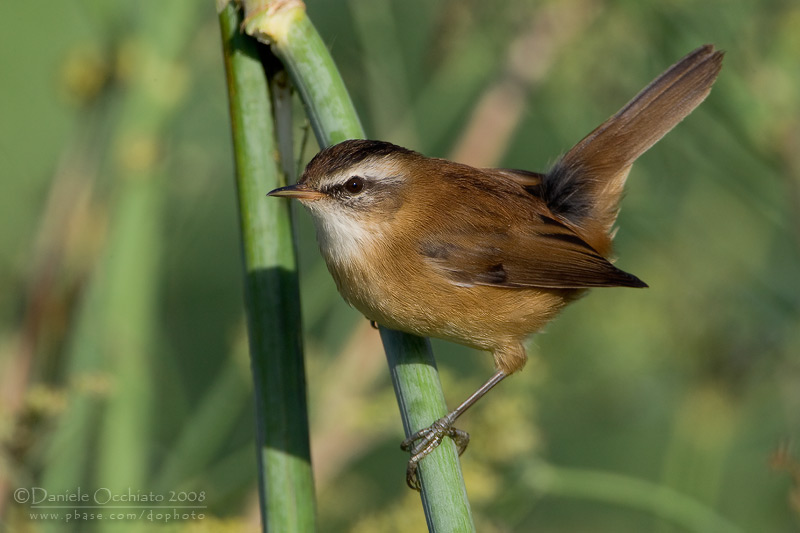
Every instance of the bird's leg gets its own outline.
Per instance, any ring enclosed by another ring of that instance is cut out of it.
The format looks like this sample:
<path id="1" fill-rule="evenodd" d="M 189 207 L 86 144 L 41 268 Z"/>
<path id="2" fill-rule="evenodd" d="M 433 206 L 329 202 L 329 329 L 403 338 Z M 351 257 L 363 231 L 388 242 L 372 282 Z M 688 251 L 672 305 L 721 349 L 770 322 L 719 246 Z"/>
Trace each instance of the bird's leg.
<path id="1" fill-rule="evenodd" d="M 416 432 L 404 440 L 400 448 L 411 453 L 407 468 L 407 485 L 414 490 L 420 490 L 420 485 L 417 473 L 419 462 L 439 445 L 445 437 L 452 437 L 457 447 L 459 455 L 463 453 L 469 442 L 469 433 L 453 427 L 454 421 L 509 374 L 499 371 L 450 413 L 436 421 L 430 426 Z"/>

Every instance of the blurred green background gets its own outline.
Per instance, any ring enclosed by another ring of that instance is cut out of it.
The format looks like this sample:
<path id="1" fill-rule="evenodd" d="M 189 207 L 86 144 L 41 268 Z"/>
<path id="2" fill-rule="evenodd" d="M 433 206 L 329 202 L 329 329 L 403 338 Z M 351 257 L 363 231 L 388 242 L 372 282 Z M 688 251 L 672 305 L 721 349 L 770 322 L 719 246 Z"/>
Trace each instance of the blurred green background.
<path id="1" fill-rule="evenodd" d="M 737 531 L 800 531 L 800 35 L 800 4 L 787 1 L 634 1 L 309 0 L 308 11 L 340 67 L 369 136 L 471 164 L 542 170 L 677 59 L 707 41 L 726 51 L 724 69 L 708 101 L 633 166 L 616 236 L 619 265 L 649 283 L 649 290 L 595 290 L 532 340 L 529 366 L 477 405 L 460 423 L 474 437 L 462 463 L 479 532 L 684 531 L 663 509 L 700 526 L 709 512 Z M 213 1 L 127 2 L 87 0 L 57 3 L 3 2 L 0 6 L 0 250 L 0 531 L 119 530 L 96 521 L 33 520 L 13 496 L 18 488 L 42 487 L 52 493 L 104 487 L 141 493 L 181 493 L 207 504 L 205 520 L 162 525 L 137 521 L 127 526 L 182 531 L 258 531 L 254 434 L 230 135 L 220 39 Z M 339 298 L 316 249 L 310 218 L 297 210 L 313 453 L 321 531 L 422 531 L 425 525 L 418 497 L 405 487 L 402 430 L 377 332 Z M 489 355 L 433 341 L 448 400 L 454 406 L 492 372 Z M 297 159 L 303 165 L 316 150 L 312 139 Z M 298 139 L 305 126 L 298 104 Z"/>

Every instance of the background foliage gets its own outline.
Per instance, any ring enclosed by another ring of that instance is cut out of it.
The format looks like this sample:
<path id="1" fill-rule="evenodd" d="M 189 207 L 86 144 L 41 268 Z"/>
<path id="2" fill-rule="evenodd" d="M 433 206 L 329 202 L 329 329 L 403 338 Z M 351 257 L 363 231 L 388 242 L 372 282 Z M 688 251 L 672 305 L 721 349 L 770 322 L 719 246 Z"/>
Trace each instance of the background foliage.
<path id="1" fill-rule="evenodd" d="M 631 479 L 648 481 L 693 498 L 746 531 L 788 531 L 800 526 L 800 357 L 800 6 L 786 1 L 601 1 L 309 0 L 308 10 L 339 65 L 370 136 L 471 164 L 542 170 L 671 63 L 706 41 L 727 51 L 723 72 L 709 100 L 633 167 L 616 240 L 620 266 L 650 283 L 650 290 L 595 290 L 532 340 L 532 361 L 460 421 L 474 438 L 462 462 L 479 531 L 679 531 L 670 522 L 618 493 Z M 231 148 L 220 43 L 213 3 L 188 1 L 117 3 L 86 0 L 52 4 L 9 2 L 0 4 L 0 161 L 3 177 L 0 187 L 0 524 L 13 530 L 64 529 L 64 523 L 33 523 L 10 496 L 16 487 L 120 486 L 143 491 L 206 491 L 210 517 L 201 523 L 169 525 L 169 529 L 256 529 L 255 462 Z M 417 496 L 404 487 L 404 456 L 397 448 L 402 432 L 377 333 L 339 298 L 317 252 L 308 216 L 297 212 L 309 376 L 312 443 L 320 519 L 325 531 L 418 531 L 424 523 Z M 461 400 L 492 372 L 489 356 L 440 341 L 433 343 L 451 406 Z M 557 482 L 560 471 L 619 474 L 595 493 L 578 476 L 572 485 Z M 298 157 L 303 164 L 317 149 L 312 144 Z"/>

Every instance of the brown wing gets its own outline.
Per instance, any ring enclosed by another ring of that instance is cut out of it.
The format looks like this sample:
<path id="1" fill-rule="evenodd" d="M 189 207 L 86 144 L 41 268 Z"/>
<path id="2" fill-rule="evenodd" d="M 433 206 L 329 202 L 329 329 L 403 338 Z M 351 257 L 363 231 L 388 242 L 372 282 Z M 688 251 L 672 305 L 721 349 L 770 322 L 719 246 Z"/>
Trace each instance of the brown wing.
<path id="1" fill-rule="evenodd" d="M 487 218 L 487 213 L 452 213 L 446 217 L 451 223 L 440 224 L 420 242 L 420 252 L 434 268 L 457 284 L 470 285 L 488 285 L 512 288 L 538 287 L 543 288 L 578 288 L 624 286 L 631 287 L 648 286 L 636 277 L 617 268 L 597 252 L 569 227 L 553 217 L 533 212 L 528 216 L 511 216 L 513 210 L 505 209 L 495 215 L 493 222 L 475 225 L 475 221 Z M 459 205 L 458 210 L 477 210 L 473 203 Z M 459 227 L 458 220 L 471 220 L 469 227 Z M 517 205 L 517 209 L 530 209 L 529 205 Z"/>

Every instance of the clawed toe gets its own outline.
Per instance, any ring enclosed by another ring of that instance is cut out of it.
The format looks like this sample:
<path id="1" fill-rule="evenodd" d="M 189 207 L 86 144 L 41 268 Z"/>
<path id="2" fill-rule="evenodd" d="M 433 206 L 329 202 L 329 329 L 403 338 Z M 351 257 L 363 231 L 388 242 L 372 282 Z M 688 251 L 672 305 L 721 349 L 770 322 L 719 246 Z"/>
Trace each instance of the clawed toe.
<path id="1" fill-rule="evenodd" d="M 428 427 L 416 432 L 401 443 L 401 449 L 412 454 L 408 462 L 406 479 L 409 487 L 415 490 L 420 491 L 420 485 L 417 473 L 419 462 L 441 444 L 442 440 L 446 437 L 452 438 L 456 444 L 459 456 L 463 453 L 469 442 L 469 433 L 452 426 L 452 421 L 448 416 L 438 420 Z"/>
<path id="2" fill-rule="evenodd" d="M 453 423 L 473 404 L 508 375 L 500 369 L 484 384 L 454 410 L 428 427 L 418 431 L 402 442 L 401 448 L 411 454 L 407 468 L 407 483 L 410 488 L 420 491 L 420 484 L 417 472 L 419 462 L 442 442 L 443 438 L 448 436 L 455 441 L 459 456 L 464 452 L 469 442 L 469 434 L 463 431 L 453 427 Z"/>

